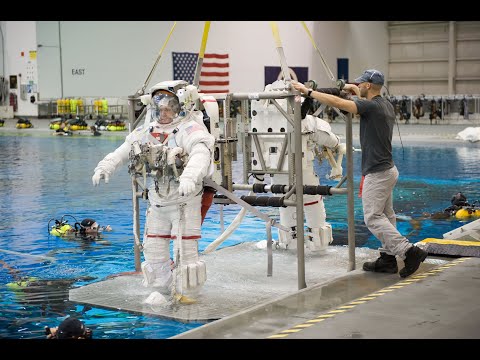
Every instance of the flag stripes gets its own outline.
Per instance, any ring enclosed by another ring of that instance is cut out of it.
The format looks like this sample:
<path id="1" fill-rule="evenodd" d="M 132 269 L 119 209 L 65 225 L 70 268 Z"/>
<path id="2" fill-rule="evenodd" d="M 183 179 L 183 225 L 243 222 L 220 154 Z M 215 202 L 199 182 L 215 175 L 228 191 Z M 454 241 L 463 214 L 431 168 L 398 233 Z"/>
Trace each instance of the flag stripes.
<path id="1" fill-rule="evenodd" d="M 203 93 L 229 93 L 229 54 L 205 53 L 200 74 L 199 85 L 199 91 Z M 193 83 L 196 65 L 198 60 L 198 54 L 185 52 L 181 53 L 173 52 L 172 54 L 173 60 L 174 80 L 185 80 L 190 83 Z"/>

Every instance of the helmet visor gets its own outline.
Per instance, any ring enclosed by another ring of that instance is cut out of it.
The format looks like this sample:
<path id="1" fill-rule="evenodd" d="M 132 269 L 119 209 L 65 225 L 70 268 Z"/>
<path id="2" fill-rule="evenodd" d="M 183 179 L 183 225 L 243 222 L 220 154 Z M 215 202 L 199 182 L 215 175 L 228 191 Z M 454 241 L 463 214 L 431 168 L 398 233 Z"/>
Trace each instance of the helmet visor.
<path id="1" fill-rule="evenodd" d="M 171 123 L 178 115 L 180 111 L 180 106 L 177 97 L 169 93 L 156 93 L 152 98 L 153 105 L 152 114 L 152 118 L 160 123 L 165 124 Z"/>

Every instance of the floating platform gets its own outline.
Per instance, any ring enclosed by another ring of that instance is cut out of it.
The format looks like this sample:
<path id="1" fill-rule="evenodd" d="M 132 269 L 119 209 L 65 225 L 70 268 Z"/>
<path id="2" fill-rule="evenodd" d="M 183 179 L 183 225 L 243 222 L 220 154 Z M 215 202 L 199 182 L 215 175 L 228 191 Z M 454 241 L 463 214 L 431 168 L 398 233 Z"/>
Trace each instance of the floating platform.
<path id="1" fill-rule="evenodd" d="M 143 276 L 139 274 L 129 274 L 114 276 L 107 279 L 70 290 L 68 298 L 72 301 L 104 308 L 151 315 L 183 322 L 207 322 L 220 319 L 237 313 L 255 305 L 280 298 L 298 291 L 297 264 L 297 251 L 291 250 L 273 249 L 273 269 L 272 276 L 267 276 L 267 251 L 257 247 L 254 241 L 220 249 L 210 254 L 200 254 L 200 258 L 207 263 L 207 280 L 195 304 L 185 304 L 171 303 L 163 305 L 151 305 L 144 302 L 155 289 L 144 287 L 142 283 Z M 308 287 L 344 276 L 348 273 L 348 246 L 329 246 L 324 255 L 312 253 L 305 248 L 305 280 Z M 378 250 L 364 248 L 355 248 L 355 255 L 356 268 L 359 269 L 365 261 L 375 260 L 378 256 Z"/>

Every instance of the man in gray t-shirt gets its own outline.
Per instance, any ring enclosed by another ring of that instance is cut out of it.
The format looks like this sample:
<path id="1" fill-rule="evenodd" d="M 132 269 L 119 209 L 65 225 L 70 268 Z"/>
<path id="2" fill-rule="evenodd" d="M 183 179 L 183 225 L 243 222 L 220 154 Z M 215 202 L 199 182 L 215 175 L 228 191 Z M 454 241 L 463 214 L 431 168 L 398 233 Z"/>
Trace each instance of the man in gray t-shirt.
<path id="1" fill-rule="evenodd" d="M 384 83 L 384 75 L 376 69 L 366 70 L 353 84 L 346 84 L 343 90 L 351 92 L 357 96 L 354 100 L 344 99 L 337 96 L 314 91 L 297 82 L 292 82 L 293 87 L 302 93 L 315 99 L 321 103 L 355 114 L 360 114 L 360 140 L 362 151 L 362 179 L 360 187 L 365 223 L 368 228 L 381 242 L 380 257 L 375 261 L 363 263 L 363 270 L 368 271 L 390 273 L 398 273 L 396 255 L 405 262 L 405 266 L 399 273 L 404 278 L 414 273 L 427 256 L 427 252 L 412 244 L 396 228 L 396 219 L 393 207 L 393 190 L 397 182 L 399 174 L 392 157 L 392 138 L 395 116 L 393 105 L 379 94 Z"/>
<path id="2" fill-rule="evenodd" d="M 393 107 L 389 101 L 378 95 L 369 100 L 357 98 L 353 100 L 361 117 L 360 126 L 360 137 L 362 152 L 362 176 L 372 173 L 387 170 L 393 167 L 394 163 L 392 157 L 392 137 L 395 120 L 395 115 Z"/>

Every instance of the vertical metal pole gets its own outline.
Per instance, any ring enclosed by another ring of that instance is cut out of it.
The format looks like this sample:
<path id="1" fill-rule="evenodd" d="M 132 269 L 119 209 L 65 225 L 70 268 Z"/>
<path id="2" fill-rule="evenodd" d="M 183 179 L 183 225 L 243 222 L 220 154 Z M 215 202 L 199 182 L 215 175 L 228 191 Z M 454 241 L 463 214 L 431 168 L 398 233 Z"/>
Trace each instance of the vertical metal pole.
<path id="1" fill-rule="evenodd" d="M 224 138 L 226 142 L 222 144 L 224 150 L 222 160 L 224 161 L 224 165 L 223 170 L 224 170 L 222 182 L 222 186 L 226 188 L 229 192 L 233 191 L 232 186 L 233 179 L 232 158 L 232 153 L 230 144 L 228 141 L 231 137 L 231 132 L 230 111 L 229 112 L 231 98 L 227 96 L 224 101 L 223 108 L 224 130 Z"/>
<path id="2" fill-rule="evenodd" d="M 136 125 L 137 120 L 135 117 L 135 103 L 138 97 L 134 96 L 129 96 L 127 99 L 127 110 L 128 122 L 130 123 L 131 127 L 130 132 L 134 130 L 137 124 Z M 146 107 L 142 113 L 139 117 L 140 118 L 144 112 L 146 112 Z"/>
<path id="3" fill-rule="evenodd" d="M 62 100 L 64 95 L 63 86 L 63 71 L 62 54 L 61 35 L 61 23 L 62 22 L 58 21 L 58 25 L 59 43 L 59 52 L 60 68 L 61 94 L 61 95 Z"/>
<path id="4" fill-rule="evenodd" d="M 267 244 L 267 252 L 268 256 L 267 261 L 267 277 L 271 277 L 273 272 L 273 264 L 272 247 L 272 243 L 273 243 L 272 239 L 271 224 L 270 222 L 266 222 L 266 226 Z"/>
<path id="5" fill-rule="evenodd" d="M 353 169 L 353 155 L 352 132 L 352 114 L 348 113 L 346 116 L 346 140 L 347 180 L 347 213 L 348 215 L 347 219 L 348 223 L 348 252 L 349 256 L 348 263 L 348 271 L 355 270 L 355 233 L 354 210 L 354 192 Z"/>
<path id="6" fill-rule="evenodd" d="M 444 120 L 444 104 L 443 95 L 441 98 L 441 120 Z"/>
<path id="7" fill-rule="evenodd" d="M 241 117 L 243 126 L 242 137 L 243 138 L 242 143 L 243 167 L 244 171 L 243 172 L 243 181 L 245 184 L 248 183 L 248 174 L 251 170 L 251 148 L 250 144 L 251 138 L 247 135 L 245 133 L 249 127 L 248 121 L 248 117 L 247 113 L 249 104 L 247 100 L 241 100 Z"/>
<path id="8" fill-rule="evenodd" d="M 0 32 L 2 39 L 2 75 L 6 80 L 5 67 L 5 43 L 4 38 L 3 31 L 2 27 L 4 22 L 0 22 Z"/>
<path id="9" fill-rule="evenodd" d="M 137 241 L 139 242 L 140 236 L 140 232 L 139 209 L 139 201 L 137 196 L 138 186 L 134 175 L 131 176 L 132 186 L 132 193 L 133 215 L 133 225 L 134 239 L 138 239 L 134 243 L 134 255 L 135 271 L 137 272 L 141 271 L 140 250 L 137 244 Z"/>
<path id="10" fill-rule="evenodd" d="M 414 100 L 412 96 L 409 96 L 410 104 L 410 116 L 413 116 L 413 102 Z"/>
<path id="11" fill-rule="evenodd" d="M 131 176 L 132 192 L 133 220 L 134 249 L 135 272 L 141 271 L 140 252 L 138 245 L 140 237 L 140 231 L 139 208 L 139 202 L 137 194 L 138 190 L 138 185 L 134 175 Z M 128 103 L 128 120 L 131 125 L 135 123 L 135 101 L 138 99 L 134 96 L 129 96 L 127 101 Z M 129 130 L 132 131 L 135 129 L 129 126 Z"/>
<path id="12" fill-rule="evenodd" d="M 449 39 L 448 46 L 449 50 L 448 71 L 448 91 L 449 95 L 455 94 L 456 90 L 455 82 L 456 72 L 456 43 L 455 25 L 455 21 L 449 21 Z"/>
<path id="13" fill-rule="evenodd" d="M 298 283 L 298 290 L 306 288 L 305 275 L 304 241 L 304 217 L 303 184 L 302 160 L 303 156 L 302 151 L 301 114 L 300 96 L 294 96 L 289 98 L 289 102 L 293 102 L 294 114 L 294 156 L 295 162 L 294 166 L 295 176 L 296 197 L 297 235 L 297 261 Z M 295 100 L 296 97 L 299 100 Z"/>

